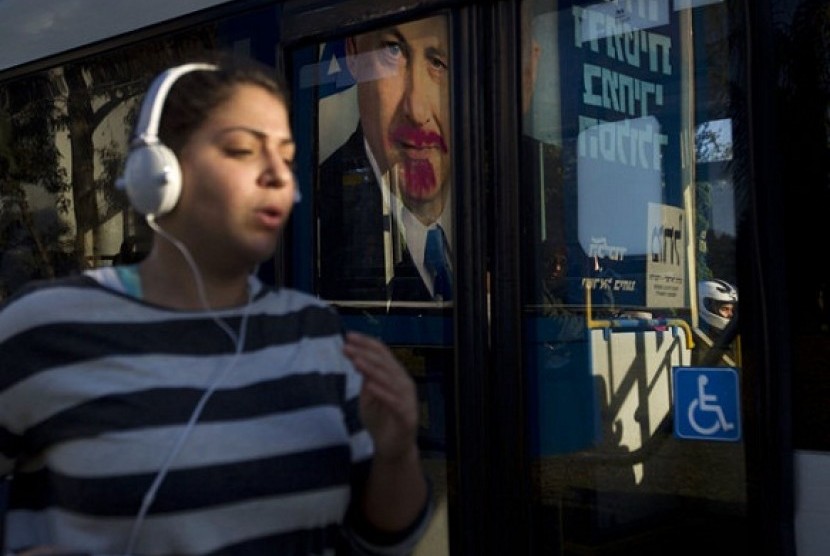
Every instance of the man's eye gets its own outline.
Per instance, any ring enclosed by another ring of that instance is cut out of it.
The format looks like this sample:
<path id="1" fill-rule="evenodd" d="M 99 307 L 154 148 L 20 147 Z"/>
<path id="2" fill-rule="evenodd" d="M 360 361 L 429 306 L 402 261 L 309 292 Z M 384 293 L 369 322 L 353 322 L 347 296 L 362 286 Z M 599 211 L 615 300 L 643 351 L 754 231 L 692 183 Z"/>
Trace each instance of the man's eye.
<path id="1" fill-rule="evenodd" d="M 448 65 L 445 60 L 439 57 L 434 57 L 430 59 L 431 66 L 436 70 L 445 71 L 448 69 Z"/>
<path id="2" fill-rule="evenodd" d="M 403 56 L 403 49 L 400 43 L 396 41 L 385 41 L 383 45 L 382 51 L 384 56 L 388 59 L 397 59 Z"/>

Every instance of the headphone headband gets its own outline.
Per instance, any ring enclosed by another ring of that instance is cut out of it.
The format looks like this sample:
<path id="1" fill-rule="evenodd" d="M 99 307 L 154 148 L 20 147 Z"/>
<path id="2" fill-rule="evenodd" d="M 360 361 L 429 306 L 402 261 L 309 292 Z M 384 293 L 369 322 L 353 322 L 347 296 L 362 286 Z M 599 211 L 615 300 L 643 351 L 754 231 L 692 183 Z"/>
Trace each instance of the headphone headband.
<path id="1" fill-rule="evenodd" d="M 135 139 L 145 143 L 157 141 L 161 115 L 168 92 L 173 85 L 181 76 L 194 71 L 215 71 L 219 68 L 214 64 L 201 63 L 189 63 L 167 69 L 156 77 L 149 87 L 142 105 L 136 128 Z"/>

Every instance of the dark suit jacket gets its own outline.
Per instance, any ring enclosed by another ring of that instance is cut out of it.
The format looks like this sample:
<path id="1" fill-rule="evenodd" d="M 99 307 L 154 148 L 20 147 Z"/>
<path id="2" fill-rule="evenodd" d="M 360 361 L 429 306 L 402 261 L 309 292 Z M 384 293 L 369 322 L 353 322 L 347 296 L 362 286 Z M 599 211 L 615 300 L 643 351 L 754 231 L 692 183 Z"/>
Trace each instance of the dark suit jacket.
<path id="1" fill-rule="evenodd" d="M 394 277 L 387 285 L 385 274 L 384 243 L 384 226 L 391 226 L 391 222 L 384 222 L 381 192 L 370 163 L 365 153 L 362 130 L 359 126 L 345 144 L 326 159 L 321 166 L 318 177 L 319 219 L 319 264 L 317 270 L 319 293 L 323 298 L 331 300 L 385 300 L 430 301 L 431 297 L 417 270 L 407 249 L 403 249 L 400 262 L 394 266 Z"/>

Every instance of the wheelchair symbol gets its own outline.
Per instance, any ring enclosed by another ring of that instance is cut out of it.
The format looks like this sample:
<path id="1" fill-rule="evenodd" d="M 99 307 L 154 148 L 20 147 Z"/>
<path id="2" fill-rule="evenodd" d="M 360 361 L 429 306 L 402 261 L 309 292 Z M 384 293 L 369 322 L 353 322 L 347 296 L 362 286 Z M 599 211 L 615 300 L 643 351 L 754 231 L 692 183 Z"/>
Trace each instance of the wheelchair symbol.
<path id="1" fill-rule="evenodd" d="M 692 400 L 688 408 L 688 421 L 690 425 L 698 434 L 705 435 L 711 435 L 715 434 L 722 429 L 724 431 L 729 431 L 735 428 L 735 424 L 727 421 L 722 408 L 718 401 L 717 395 L 706 393 L 706 386 L 710 379 L 705 375 L 702 374 L 697 377 L 698 387 L 698 397 Z M 700 418 L 704 418 L 702 422 L 711 422 L 710 426 L 705 426 L 701 425 Z M 706 416 L 701 414 L 715 414 L 715 419 L 712 423 L 712 415 Z"/>

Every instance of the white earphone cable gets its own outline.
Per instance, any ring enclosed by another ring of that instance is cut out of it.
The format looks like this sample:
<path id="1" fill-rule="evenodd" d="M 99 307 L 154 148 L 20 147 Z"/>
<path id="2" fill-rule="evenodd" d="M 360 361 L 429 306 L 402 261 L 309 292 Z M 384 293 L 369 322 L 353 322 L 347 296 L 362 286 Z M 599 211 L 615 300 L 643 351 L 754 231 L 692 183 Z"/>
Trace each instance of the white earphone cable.
<path id="1" fill-rule="evenodd" d="M 148 225 L 165 239 L 173 244 L 181 253 L 193 272 L 199 296 L 206 310 L 221 329 L 229 336 L 235 347 L 234 355 L 225 368 L 220 371 L 203 393 L 193 411 L 184 429 L 163 463 L 153 482 L 144 495 L 140 509 L 133 523 L 128 540 L 124 556 L 131 556 L 137 543 L 140 530 L 159 489 L 171 466 L 196 424 L 208 400 L 221 382 L 235 365 L 240 357 L 244 344 L 247 331 L 247 324 L 253 297 L 253 289 L 249 283 L 248 298 L 237 335 L 226 322 L 222 320 L 210 306 L 207 299 L 201 274 L 187 247 L 177 239 L 162 229 L 155 221 L 152 215 L 147 215 Z"/>
<path id="2" fill-rule="evenodd" d="M 198 295 L 203 306 L 217 324 L 231 339 L 235 344 L 238 340 L 237 335 L 216 313 L 211 307 L 207 299 L 203 281 L 197 265 L 187 247 L 179 240 L 167 232 L 156 223 L 153 215 L 147 215 L 146 219 L 150 227 L 179 250 L 194 275 Z"/>

